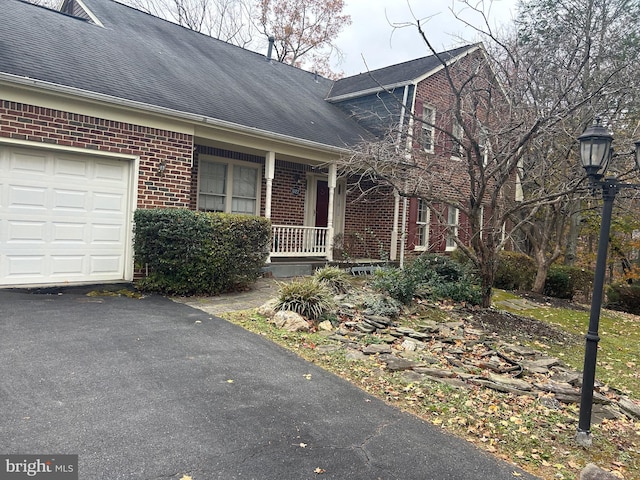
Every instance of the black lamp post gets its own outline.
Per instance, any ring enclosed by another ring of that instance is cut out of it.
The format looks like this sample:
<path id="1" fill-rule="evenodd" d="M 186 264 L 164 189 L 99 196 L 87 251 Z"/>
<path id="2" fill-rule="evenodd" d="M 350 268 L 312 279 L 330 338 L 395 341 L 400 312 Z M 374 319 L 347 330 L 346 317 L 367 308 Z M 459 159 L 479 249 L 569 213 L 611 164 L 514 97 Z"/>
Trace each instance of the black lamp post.
<path id="1" fill-rule="evenodd" d="M 586 335 L 586 343 L 578 430 L 576 436 L 577 444 L 588 448 L 592 442 L 590 429 L 593 399 L 597 351 L 599 339 L 598 330 L 603 294 L 606 265 L 613 205 L 617 193 L 623 188 L 638 188 L 639 185 L 626 184 L 620 183 L 618 179 L 605 177 L 606 170 L 613 155 L 612 141 L 613 137 L 601 124 L 600 119 L 596 118 L 594 124 L 586 129 L 584 133 L 579 137 L 581 161 L 592 189 L 602 189 L 603 207 L 594 278 L 592 298 L 588 331 Z M 636 141 L 635 146 L 635 155 L 636 167 L 640 168 L 640 141 Z"/>

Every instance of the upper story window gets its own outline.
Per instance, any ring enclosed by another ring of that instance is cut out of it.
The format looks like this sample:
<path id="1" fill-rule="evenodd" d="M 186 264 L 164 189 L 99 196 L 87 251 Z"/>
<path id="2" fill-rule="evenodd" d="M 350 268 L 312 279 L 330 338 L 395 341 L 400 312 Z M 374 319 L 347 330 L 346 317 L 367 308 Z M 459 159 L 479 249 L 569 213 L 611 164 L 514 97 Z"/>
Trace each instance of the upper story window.
<path id="1" fill-rule="evenodd" d="M 416 239 L 415 250 L 419 250 L 424 251 L 428 250 L 429 240 L 430 211 L 428 207 L 427 202 L 422 199 L 418 199 L 418 205 L 416 225 Z"/>
<path id="2" fill-rule="evenodd" d="M 259 188 L 260 182 L 259 174 L 260 166 L 252 164 L 228 161 L 219 159 L 215 161 L 201 160 L 199 166 L 198 210 L 206 211 L 247 214 L 258 215 Z"/>
<path id="3" fill-rule="evenodd" d="M 424 105 L 422 113 L 422 128 L 421 143 L 424 150 L 431 153 L 434 151 L 434 134 L 435 112 L 435 108 L 428 105 Z"/>

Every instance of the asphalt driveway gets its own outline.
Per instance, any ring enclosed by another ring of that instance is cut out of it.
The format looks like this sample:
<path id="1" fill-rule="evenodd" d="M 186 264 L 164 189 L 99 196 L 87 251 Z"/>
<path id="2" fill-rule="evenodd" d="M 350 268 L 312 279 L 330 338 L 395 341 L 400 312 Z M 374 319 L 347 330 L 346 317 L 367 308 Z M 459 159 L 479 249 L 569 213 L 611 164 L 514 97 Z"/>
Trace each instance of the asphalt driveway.
<path id="1" fill-rule="evenodd" d="M 267 340 L 199 310 L 154 295 L 140 300 L 123 297 L 88 297 L 81 291 L 45 294 L 0 289 L 0 454 L 79 454 L 79 479 L 167 479 L 191 476 L 193 480 L 224 479 L 373 479 L 496 480 L 531 477 L 418 419 L 401 412 L 368 395 L 339 378 L 308 363 Z"/>

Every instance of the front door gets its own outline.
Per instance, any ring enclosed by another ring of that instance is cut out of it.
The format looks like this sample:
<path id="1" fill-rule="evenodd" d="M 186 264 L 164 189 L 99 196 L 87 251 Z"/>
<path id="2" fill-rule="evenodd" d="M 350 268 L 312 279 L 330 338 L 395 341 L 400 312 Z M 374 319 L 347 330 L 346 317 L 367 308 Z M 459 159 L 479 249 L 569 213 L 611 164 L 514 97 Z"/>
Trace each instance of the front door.
<path id="1" fill-rule="evenodd" d="M 328 227 L 328 215 L 329 197 L 329 193 L 328 182 L 324 180 L 317 180 L 316 200 L 316 204 L 315 227 Z"/>

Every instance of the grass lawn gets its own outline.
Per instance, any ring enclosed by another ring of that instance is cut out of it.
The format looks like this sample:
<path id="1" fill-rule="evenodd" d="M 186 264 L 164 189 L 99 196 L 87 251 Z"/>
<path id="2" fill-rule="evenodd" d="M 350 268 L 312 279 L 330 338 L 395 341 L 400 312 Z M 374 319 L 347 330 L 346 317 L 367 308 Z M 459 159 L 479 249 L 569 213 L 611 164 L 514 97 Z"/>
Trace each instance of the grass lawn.
<path id="1" fill-rule="evenodd" d="M 551 409 L 534 396 L 517 396 L 479 387 L 458 388 L 434 381 L 409 381 L 402 373 L 386 371 L 377 356 L 373 355 L 363 360 L 348 360 L 344 347 L 324 354 L 319 346 L 340 344 L 323 333 L 290 333 L 277 328 L 253 309 L 222 315 L 228 320 L 256 333 L 263 335 L 304 358 L 350 381 L 355 385 L 395 406 L 418 416 L 544 479 L 577 479 L 581 470 L 588 463 L 594 463 L 624 479 L 640 479 L 640 423 L 626 418 L 606 421 L 592 426 L 593 447 L 589 449 L 578 447 L 574 441 L 578 418 L 578 405 L 561 404 Z M 640 399 L 640 385 L 638 373 L 640 342 L 640 317 L 609 311 L 603 313 L 600 326 L 601 339 L 596 379 L 635 399 Z M 513 311 L 519 316 L 528 316 L 575 334 L 584 335 L 588 324 L 588 312 L 532 303 L 530 309 Z M 530 339 L 529 346 L 558 358 L 574 369 L 582 371 L 584 343 L 573 345 Z M 458 310 L 450 305 L 439 305 L 421 312 L 419 322 L 428 319 L 438 322 L 455 320 L 457 315 L 469 315 L 469 310 Z M 402 326 L 416 325 L 416 315 L 408 314 L 397 320 Z M 519 297 L 503 292 L 496 292 L 496 301 Z M 378 343 L 379 337 L 373 334 L 361 339 L 361 343 Z"/>

